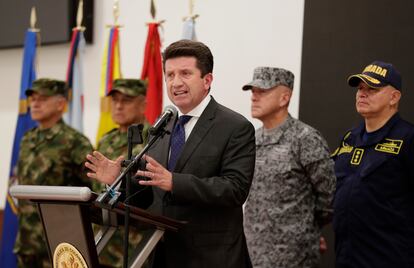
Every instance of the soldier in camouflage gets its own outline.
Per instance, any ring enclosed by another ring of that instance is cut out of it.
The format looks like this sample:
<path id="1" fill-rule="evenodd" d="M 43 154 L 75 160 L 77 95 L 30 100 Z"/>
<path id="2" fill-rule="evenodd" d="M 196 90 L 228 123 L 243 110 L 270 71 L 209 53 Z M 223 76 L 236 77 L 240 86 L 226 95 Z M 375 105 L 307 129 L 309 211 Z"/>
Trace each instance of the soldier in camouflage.
<path id="1" fill-rule="evenodd" d="M 243 87 L 243 90 L 252 90 L 251 105 L 252 117 L 262 121 L 263 126 L 256 131 L 256 163 L 254 180 L 245 207 L 245 230 L 247 242 L 252 262 L 255 267 L 281 268 L 316 267 L 318 263 L 320 235 L 321 226 L 330 220 L 332 198 L 336 181 L 327 143 L 318 131 L 298 120 L 291 117 L 287 110 L 291 98 L 294 80 L 294 74 L 285 69 L 268 67 L 259 67 L 254 70 L 253 81 Z"/>
<path id="2" fill-rule="evenodd" d="M 93 150 L 92 146 L 86 137 L 63 122 L 62 117 L 66 103 L 67 90 L 65 82 L 52 79 L 43 78 L 34 81 L 32 87 L 25 92 L 29 99 L 30 109 L 32 119 L 38 122 L 38 126 L 26 133 L 21 141 L 17 171 L 18 183 L 22 185 L 82 186 L 90 186 L 90 181 L 86 176 L 86 171 L 84 167 L 85 155 Z M 20 200 L 18 210 L 19 228 L 14 249 L 18 259 L 18 267 L 52 267 L 49 259 L 41 222 L 35 206 L 27 201 Z"/>
<path id="3" fill-rule="evenodd" d="M 132 155 L 138 154 L 143 148 L 147 140 L 150 125 L 145 119 L 144 115 L 146 103 L 146 82 L 138 79 L 118 79 L 113 82 L 113 88 L 108 95 L 111 96 L 112 114 L 112 119 L 119 127 L 112 130 L 105 135 L 99 142 L 97 150 L 113 161 L 121 156 L 127 158 L 127 131 L 129 126 L 133 124 L 144 124 L 143 137 L 144 143 L 133 146 Z M 122 267 L 123 261 L 123 239 L 124 237 L 123 230 L 117 230 L 99 257 L 100 264 L 109 267 Z M 133 254 L 133 249 L 137 246 L 141 238 L 140 234 L 132 229 L 130 229 L 129 240 L 129 256 Z M 97 180 L 93 180 L 93 187 L 94 191 L 99 192 L 103 190 L 104 185 Z"/>

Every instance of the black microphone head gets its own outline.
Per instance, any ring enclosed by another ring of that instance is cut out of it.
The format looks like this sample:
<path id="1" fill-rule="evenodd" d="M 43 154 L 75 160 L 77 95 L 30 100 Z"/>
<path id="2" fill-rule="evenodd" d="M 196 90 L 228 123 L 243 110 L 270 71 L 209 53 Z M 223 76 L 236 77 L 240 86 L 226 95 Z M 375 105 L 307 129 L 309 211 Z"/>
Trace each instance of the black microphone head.
<path id="1" fill-rule="evenodd" d="M 170 114 L 175 115 L 179 112 L 178 111 L 175 106 L 171 105 L 169 105 L 164 108 L 164 113 L 167 112 L 172 113 Z"/>
<path id="2" fill-rule="evenodd" d="M 168 106 L 166 106 L 162 114 L 155 123 L 152 128 L 149 129 L 149 133 L 152 135 L 156 135 L 157 134 L 161 131 L 164 131 L 164 128 L 173 116 L 176 116 L 178 112 L 176 108 L 174 106 L 170 105 Z"/>

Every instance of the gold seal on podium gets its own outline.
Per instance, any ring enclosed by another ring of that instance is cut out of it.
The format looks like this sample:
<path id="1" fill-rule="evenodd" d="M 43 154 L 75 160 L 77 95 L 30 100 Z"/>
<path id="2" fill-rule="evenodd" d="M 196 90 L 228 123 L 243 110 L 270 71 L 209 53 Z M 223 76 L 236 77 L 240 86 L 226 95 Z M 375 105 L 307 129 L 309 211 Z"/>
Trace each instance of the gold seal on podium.
<path id="1" fill-rule="evenodd" d="M 68 243 L 60 243 L 56 248 L 54 252 L 53 259 L 53 267 L 56 268 L 88 268 L 87 264 L 85 260 L 79 251 L 72 245 Z"/>

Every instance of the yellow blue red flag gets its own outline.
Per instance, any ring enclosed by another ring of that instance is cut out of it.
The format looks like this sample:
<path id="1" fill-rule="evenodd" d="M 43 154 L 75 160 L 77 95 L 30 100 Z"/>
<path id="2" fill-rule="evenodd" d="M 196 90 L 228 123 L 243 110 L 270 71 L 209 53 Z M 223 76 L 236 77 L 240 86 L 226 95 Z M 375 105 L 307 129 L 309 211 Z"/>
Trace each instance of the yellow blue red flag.
<path id="1" fill-rule="evenodd" d="M 116 26 L 110 28 L 108 41 L 105 47 L 102 64 L 101 75 L 101 86 L 100 90 L 101 106 L 101 112 L 98 130 L 97 139 L 97 143 L 103 135 L 117 126 L 112 120 L 111 111 L 110 99 L 106 96 L 112 89 L 112 84 L 113 80 L 118 78 L 122 78 L 120 63 L 119 38 L 119 28 Z"/>

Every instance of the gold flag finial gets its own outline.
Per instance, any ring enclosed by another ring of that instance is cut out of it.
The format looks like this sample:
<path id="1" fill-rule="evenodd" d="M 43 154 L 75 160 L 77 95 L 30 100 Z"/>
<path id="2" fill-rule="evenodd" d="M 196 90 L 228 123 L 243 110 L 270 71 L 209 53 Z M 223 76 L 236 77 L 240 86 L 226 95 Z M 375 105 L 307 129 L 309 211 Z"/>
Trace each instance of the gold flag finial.
<path id="1" fill-rule="evenodd" d="M 198 14 L 194 14 L 194 0 L 189 0 L 189 15 L 183 18 L 184 21 L 188 19 L 190 19 L 194 20 L 200 16 Z"/>
<path id="2" fill-rule="evenodd" d="M 119 11 L 119 0 L 115 0 L 114 3 L 113 8 L 114 24 L 115 26 L 118 25 Z"/>
<path id="3" fill-rule="evenodd" d="M 31 8 L 30 23 L 30 30 L 34 32 L 38 32 L 40 30 L 36 28 L 36 23 L 37 21 L 36 10 L 34 6 Z"/>
<path id="4" fill-rule="evenodd" d="M 85 30 L 85 27 L 82 27 L 83 15 L 83 0 L 80 0 L 79 3 L 78 9 L 77 11 L 76 24 L 77 22 L 76 27 L 76 29 L 83 31 Z"/>
<path id="5" fill-rule="evenodd" d="M 194 1 L 193 0 L 189 0 L 189 12 L 190 18 L 193 14 L 194 4 Z"/>
<path id="6" fill-rule="evenodd" d="M 150 11 L 152 19 L 155 20 L 156 16 L 156 9 L 154 1 L 155 0 L 151 0 Z"/>
<path id="7" fill-rule="evenodd" d="M 164 23 L 165 21 L 166 20 L 161 20 L 157 21 L 156 18 L 156 7 L 155 0 L 151 0 L 150 5 L 150 12 L 152 19 L 150 22 L 147 22 L 147 25 L 152 23 L 156 23 L 160 25 Z"/>

